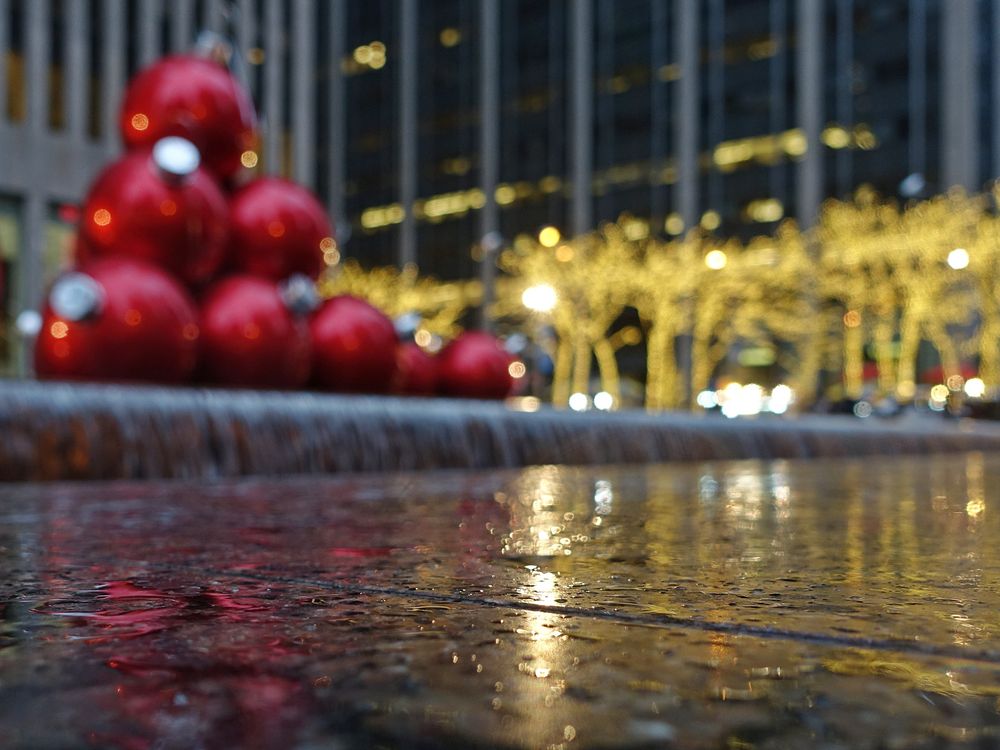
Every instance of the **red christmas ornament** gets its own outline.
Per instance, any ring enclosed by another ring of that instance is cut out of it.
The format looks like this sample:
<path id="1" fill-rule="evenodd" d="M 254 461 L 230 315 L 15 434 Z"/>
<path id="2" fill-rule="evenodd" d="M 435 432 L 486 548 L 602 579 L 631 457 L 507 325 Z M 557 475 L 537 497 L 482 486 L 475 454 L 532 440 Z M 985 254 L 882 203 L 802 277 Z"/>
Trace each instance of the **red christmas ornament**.
<path id="1" fill-rule="evenodd" d="M 311 320 L 311 329 L 314 346 L 314 379 L 321 387 L 337 391 L 383 393 L 389 390 L 396 368 L 397 337 L 392 321 L 378 309 L 361 299 L 346 295 L 332 298 L 326 301 Z"/>
<path id="2" fill-rule="evenodd" d="M 199 330 L 195 305 L 185 290 L 171 277 L 155 266 L 128 258 L 105 258 L 88 263 L 77 272 L 65 274 L 57 280 L 50 291 L 43 313 L 43 324 L 37 340 L 35 355 L 35 371 L 41 378 L 95 379 L 180 383 L 189 379 L 196 365 Z"/>
<path id="3" fill-rule="evenodd" d="M 332 226 L 321 204 L 308 190 L 287 180 L 275 178 L 262 178 L 252 182 L 237 192 L 230 203 L 231 215 L 230 260 L 234 267 L 243 272 L 280 281 L 297 272 L 315 279 L 324 268 L 324 254 L 335 251 Z"/>
<path id="4" fill-rule="evenodd" d="M 309 378 L 311 350 L 308 325 L 304 318 L 292 311 L 277 285 L 272 281 L 244 275 L 226 278 L 207 291 L 201 308 L 202 322 L 202 359 L 205 375 L 214 382 L 232 386 L 291 389 L 303 386 Z"/>
<path id="5" fill-rule="evenodd" d="M 439 355 L 439 387 L 444 394 L 457 397 L 484 399 L 503 399 L 510 393 L 514 381 L 508 370 L 513 360 L 496 338 L 483 332 L 467 331 L 446 346 Z"/>
<path id="6" fill-rule="evenodd" d="M 437 392 L 438 378 L 438 365 L 437 360 L 414 343 L 400 343 L 397 348 L 396 363 L 396 374 L 393 381 L 391 390 L 395 393 L 410 395 L 432 396 Z"/>
<path id="7" fill-rule="evenodd" d="M 199 154 L 190 142 L 180 138 L 170 137 L 159 140 L 151 150 L 130 154 L 105 169 L 92 186 L 84 204 L 77 251 L 80 262 L 103 256 L 126 255 L 153 263 L 169 270 L 190 285 L 208 280 L 219 268 L 224 258 L 228 236 L 228 209 L 225 197 L 211 176 L 199 167 Z"/>
<path id="8" fill-rule="evenodd" d="M 194 56 L 171 56 L 162 59 L 138 73 L 128 86 L 120 116 L 120 125 L 124 142 L 130 148 L 149 146 L 165 136 L 180 136 L 193 142 L 201 153 L 207 168 L 220 179 L 230 177 L 241 168 L 244 152 L 253 150 L 255 142 L 255 116 L 251 98 L 225 67 L 211 60 Z"/>

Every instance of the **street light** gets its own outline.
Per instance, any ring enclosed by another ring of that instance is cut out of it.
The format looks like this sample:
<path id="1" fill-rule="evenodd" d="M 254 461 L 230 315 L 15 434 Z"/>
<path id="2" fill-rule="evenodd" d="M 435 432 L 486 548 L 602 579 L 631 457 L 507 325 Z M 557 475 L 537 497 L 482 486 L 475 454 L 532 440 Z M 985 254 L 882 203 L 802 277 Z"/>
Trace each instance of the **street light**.
<path id="1" fill-rule="evenodd" d="M 525 307 L 535 312 L 542 313 L 547 313 L 553 311 L 558 299 L 557 294 L 554 288 L 547 284 L 540 284 L 528 288 L 523 291 L 521 299 Z"/>

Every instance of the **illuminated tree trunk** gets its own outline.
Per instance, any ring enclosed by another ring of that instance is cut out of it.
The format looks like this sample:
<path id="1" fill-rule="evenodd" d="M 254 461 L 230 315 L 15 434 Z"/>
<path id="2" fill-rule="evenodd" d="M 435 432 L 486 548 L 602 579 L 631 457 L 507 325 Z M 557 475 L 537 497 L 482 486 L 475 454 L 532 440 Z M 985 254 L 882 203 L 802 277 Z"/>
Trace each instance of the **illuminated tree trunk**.
<path id="1" fill-rule="evenodd" d="M 799 365 L 792 377 L 792 386 L 800 404 L 807 405 L 813 403 L 816 397 L 816 388 L 820 369 L 822 354 L 822 335 L 821 330 L 815 330 L 808 336 L 803 338 L 799 355 Z"/>
<path id="2" fill-rule="evenodd" d="M 892 341 L 895 328 L 889 314 L 880 316 L 875 326 L 874 335 L 877 362 L 879 370 L 878 382 L 880 391 L 884 393 L 891 392 L 896 385 L 895 370 Z"/>
<path id="3" fill-rule="evenodd" d="M 907 383 L 912 384 L 916 382 L 916 362 L 920 339 L 920 327 L 914 313 L 904 314 L 900 329 L 900 353 L 898 365 L 898 379 L 897 391 L 900 385 Z M 909 399 L 912 394 L 908 386 L 903 386 L 905 390 L 899 394 Z"/>
<path id="4" fill-rule="evenodd" d="M 646 403 L 647 409 L 656 410 L 675 407 L 677 400 L 677 367 L 672 348 L 674 333 L 674 327 L 664 322 L 655 322 L 651 328 L 647 345 L 647 370 Z"/>
<path id="5" fill-rule="evenodd" d="M 566 335 L 559 335 L 554 366 L 552 393 L 552 403 L 557 406 L 565 406 L 569 400 L 573 349 L 570 337 Z"/>
<path id="6" fill-rule="evenodd" d="M 863 374 L 864 330 L 861 325 L 844 328 L 844 379 L 845 395 L 849 398 L 856 399 L 861 397 L 864 389 Z"/>
<path id="7" fill-rule="evenodd" d="M 979 368 L 979 376 L 989 388 L 994 388 L 1000 385 L 1000 323 L 994 311 L 987 319 L 984 312 L 984 319 L 980 330 L 979 345 L 978 349 L 980 361 Z"/>
<path id="8" fill-rule="evenodd" d="M 602 389 L 612 395 L 615 405 L 620 404 L 621 397 L 619 372 L 614 349 L 606 338 L 601 338 L 594 342 L 593 349 L 597 362 L 601 380 Z"/>
<path id="9" fill-rule="evenodd" d="M 574 393 L 589 393 L 589 386 L 592 356 L 592 350 L 589 342 L 583 334 L 578 334 L 574 341 L 574 357 L 572 382 Z"/>

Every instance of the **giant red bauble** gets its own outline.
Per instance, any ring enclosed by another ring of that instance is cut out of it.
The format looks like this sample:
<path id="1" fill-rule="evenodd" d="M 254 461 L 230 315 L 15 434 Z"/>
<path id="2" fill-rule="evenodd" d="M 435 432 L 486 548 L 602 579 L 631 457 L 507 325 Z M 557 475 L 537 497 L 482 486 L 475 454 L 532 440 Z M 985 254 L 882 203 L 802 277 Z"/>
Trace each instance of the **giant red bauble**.
<path id="1" fill-rule="evenodd" d="M 230 386 L 284 389 L 302 387 L 309 379 L 311 350 L 308 322 L 288 308 L 275 282 L 251 276 L 242 275 L 225 278 L 207 290 L 201 306 L 202 336 L 202 363 L 204 376 L 213 382 Z"/>
<path id="2" fill-rule="evenodd" d="M 196 367 L 199 330 L 196 307 L 184 289 L 174 278 L 155 266 L 129 258 L 101 258 L 81 266 L 79 271 L 62 275 L 53 285 L 43 310 L 43 325 L 38 337 L 35 352 L 35 369 L 39 377 L 180 383 L 189 379 Z"/>
<path id="3" fill-rule="evenodd" d="M 312 318 L 311 329 L 314 347 L 314 380 L 320 387 L 336 391 L 380 393 L 389 391 L 396 368 L 397 337 L 393 323 L 385 314 L 362 299 L 346 295 L 326 300 Z"/>
<path id="4" fill-rule="evenodd" d="M 438 356 L 439 388 L 443 394 L 456 397 L 486 399 L 501 399 L 509 395 L 513 384 L 513 379 L 508 370 L 513 359 L 503 348 L 496 338 L 486 333 L 474 331 L 467 331 L 447 345 Z"/>
<path id="5" fill-rule="evenodd" d="M 226 198 L 213 178 L 198 166 L 198 154 L 190 143 L 176 137 L 159 141 L 152 151 L 134 152 L 107 167 L 93 184 L 83 206 L 77 251 L 80 263 L 96 257 L 126 255 L 162 266 L 190 285 L 206 281 L 218 270 L 224 259 L 228 236 L 228 208 Z M 179 148 L 182 164 L 176 164 Z"/>
<path id="6" fill-rule="evenodd" d="M 438 366 L 436 358 L 425 351 L 414 342 L 399 343 L 397 348 L 396 365 L 396 372 L 392 385 L 392 391 L 399 394 L 429 396 L 435 395 L 437 391 L 438 379 Z"/>
<path id="7" fill-rule="evenodd" d="M 230 177 L 240 169 L 242 153 L 255 147 L 255 117 L 252 99 L 225 67 L 209 59 L 187 55 L 164 57 L 138 73 L 128 86 L 120 115 L 120 126 L 124 143 L 130 148 L 149 146 L 164 136 L 181 136 L 195 144 L 203 156 L 206 167 L 220 179 Z"/>
<path id="8" fill-rule="evenodd" d="M 261 178 L 246 185 L 233 196 L 230 206 L 231 210 L 230 263 L 239 271 L 280 281 L 296 273 L 316 278 L 324 268 L 324 252 L 334 250 L 333 227 L 322 206 L 313 194 L 304 187 L 280 178 Z"/>

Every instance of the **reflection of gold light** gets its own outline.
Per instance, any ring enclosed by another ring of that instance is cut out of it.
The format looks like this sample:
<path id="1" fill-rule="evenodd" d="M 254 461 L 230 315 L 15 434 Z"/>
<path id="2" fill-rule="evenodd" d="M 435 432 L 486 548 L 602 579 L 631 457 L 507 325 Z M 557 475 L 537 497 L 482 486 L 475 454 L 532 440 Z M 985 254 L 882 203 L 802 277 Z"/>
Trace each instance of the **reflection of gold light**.
<path id="1" fill-rule="evenodd" d="M 575 254 L 573 248 L 569 245 L 564 244 L 559 246 L 556 248 L 555 255 L 556 259 L 561 262 L 568 262 L 572 260 Z"/>
<path id="2" fill-rule="evenodd" d="M 546 226 L 539 231 L 538 238 L 540 243 L 545 247 L 555 247 L 559 242 L 561 238 L 561 235 L 558 229 L 552 226 Z"/>
<path id="3" fill-rule="evenodd" d="M 522 294 L 522 303 L 529 309 L 536 312 L 549 312 L 553 310 L 557 303 L 558 299 L 556 291 L 551 285 L 545 284 L 541 284 L 526 288 Z"/>
<path id="4" fill-rule="evenodd" d="M 68 332 L 68 325 L 62 321 L 54 321 L 50 327 L 50 332 L 53 338 L 60 339 L 65 338 Z"/>
<path id="5" fill-rule="evenodd" d="M 969 253 L 966 249 L 959 247 L 950 251 L 947 257 L 947 262 L 950 267 L 955 270 L 960 270 L 968 267 L 970 259 Z"/>
<path id="6" fill-rule="evenodd" d="M 139 131 L 143 131 L 147 129 L 149 125 L 149 119 L 144 113 L 136 113 L 131 119 L 131 125 L 134 130 Z"/>
<path id="7" fill-rule="evenodd" d="M 970 378 L 965 384 L 964 390 L 967 395 L 972 398 L 980 398 L 985 394 L 986 388 L 984 381 L 980 378 L 976 377 L 977 378 Z"/>
<path id="8" fill-rule="evenodd" d="M 971 517 L 976 517 L 983 513 L 985 509 L 985 503 L 980 499 L 969 500 L 966 506 L 966 513 Z"/>
<path id="9" fill-rule="evenodd" d="M 826 146 L 835 149 L 842 149 L 850 146 L 850 135 L 847 130 L 839 126 L 830 126 L 823 130 L 821 134 L 821 139 Z"/>
<path id="10" fill-rule="evenodd" d="M 509 365 L 508 371 L 511 377 L 518 379 L 523 377 L 526 373 L 526 367 L 524 363 L 520 361 L 515 361 Z"/>
<path id="11" fill-rule="evenodd" d="M 264 50 L 258 47 L 254 47 L 247 51 L 247 59 L 250 64 L 255 65 L 259 65 L 263 64 L 265 58 L 265 54 Z"/>
<path id="12" fill-rule="evenodd" d="M 933 400 L 940 402 L 946 401 L 949 395 L 949 388 L 943 384 L 937 384 L 931 388 L 930 395 Z"/>
<path id="13" fill-rule="evenodd" d="M 956 374 L 947 378 L 946 384 L 950 391 L 960 391 L 965 384 L 965 380 L 963 376 Z"/>
<path id="14" fill-rule="evenodd" d="M 457 46 L 461 42 L 462 36 L 459 30 L 453 27 L 448 27 L 443 29 L 442 29 L 439 35 L 439 40 L 442 46 L 449 48 Z"/>
<path id="15" fill-rule="evenodd" d="M 432 341 L 432 334 L 426 329 L 418 329 L 414 335 L 415 342 L 422 347 L 426 347 L 430 345 Z"/>
<path id="16" fill-rule="evenodd" d="M 704 260 L 706 266 L 712 270 L 720 270 L 727 265 L 728 260 L 725 252 L 717 249 L 707 253 Z"/>
<path id="17" fill-rule="evenodd" d="M 111 213 L 106 209 L 99 209 L 93 213 L 93 223 L 101 227 L 109 225 L 112 219 Z"/>
<path id="18" fill-rule="evenodd" d="M 498 204 L 503 205 L 508 205 L 514 202 L 517 196 L 516 191 L 512 186 L 506 185 L 501 185 L 496 188 L 495 194 L 495 198 Z"/>
<path id="19" fill-rule="evenodd" d="M 241 155 L 241 163 L 245 168 L 251 169 L 257 166 L 258 162 L 258 156 L 256 152 L 252 150 L 246 150 Z"/>
<path id="20" fill-rule="evenodd" d="M 846 328 L 858 328 L 861 324 L 861 314 L 856 310 L 849 310 L 843 317 L 843 322 Z"/>
<path id="21" fill-rule="evenodd" d="M 721 220 L 719 213 L 714 210 L 708 210 L 702 215 L 700 223 L 703 228 L 710 231 L 716 229 L 720 226 Z"/>
<path id="22" fill-rule="evenodd" d="M 679 235 L 684 231 L 685 225 L 679 213 L 671 213 L 666 217 L 664 225 L 665 231 L 672 235 Z"/>
<path id="23" fill-rule="evenodd" d="M 367 65 L 372 60 L 372 48 L 368 45 L 362 45 L 354 49 L 353 57 L 356 62 L 363 65 Z"/>
<path id="24" fill-rule="evenodd" d="M 897 394 L 904 399 L 912 398 L 915 394 L 916 390 L 915 382 L 908 380 L 900 382 L 897 386 Z"/>

